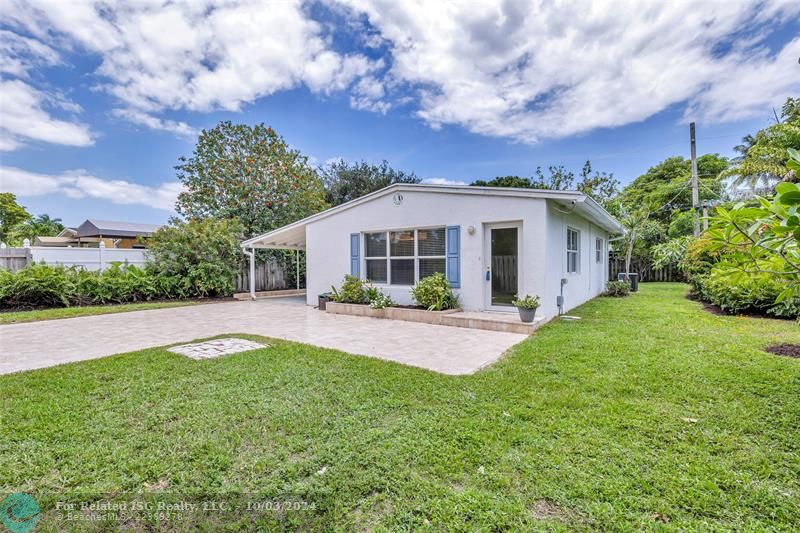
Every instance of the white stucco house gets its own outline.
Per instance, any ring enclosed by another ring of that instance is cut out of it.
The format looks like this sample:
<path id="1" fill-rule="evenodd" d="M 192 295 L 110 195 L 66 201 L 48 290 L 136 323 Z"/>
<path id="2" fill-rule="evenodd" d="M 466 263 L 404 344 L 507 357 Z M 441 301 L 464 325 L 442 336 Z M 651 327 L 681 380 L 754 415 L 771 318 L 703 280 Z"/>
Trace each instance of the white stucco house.
<path id="1" fill-rule="evenodd" d="M 587 195 L 579 192 L 447 185 L 396 184 L 243 242 L 245 251 L 255 248 L 291 249 L 306 252 L 307 305 L 316 305 L 318 295 L 340 285 L 344 276 L 348 273 L 369 280 L 401 304 L 412 304 L 409 288 L 420 279 L 435 272 L 443 272 L 459 295 L 461 306 L 468 311 L 517 311 L 509 304 L 516 293 L 541 296 L 540 314 L 550 319 L 598 295 L 604 290 L 607 278 L 609 239 L 624 231 L 619 222 Z"/>

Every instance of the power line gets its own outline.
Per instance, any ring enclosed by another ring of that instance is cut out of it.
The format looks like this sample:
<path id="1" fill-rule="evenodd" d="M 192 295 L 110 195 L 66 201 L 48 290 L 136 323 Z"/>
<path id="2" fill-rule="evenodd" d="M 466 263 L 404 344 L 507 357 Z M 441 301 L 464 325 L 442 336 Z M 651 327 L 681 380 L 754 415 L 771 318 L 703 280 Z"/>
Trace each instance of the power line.
<path id="1" fill-rule="evenodd" d="M 656 212 L 660 211 L 666 207 L 672 204 L 673 201 L 678 198 L 678 197 L 690 184 L 690 182 L 686 182 L 671 199 L 665 203 L 660 207 L 654 210 Z"/>

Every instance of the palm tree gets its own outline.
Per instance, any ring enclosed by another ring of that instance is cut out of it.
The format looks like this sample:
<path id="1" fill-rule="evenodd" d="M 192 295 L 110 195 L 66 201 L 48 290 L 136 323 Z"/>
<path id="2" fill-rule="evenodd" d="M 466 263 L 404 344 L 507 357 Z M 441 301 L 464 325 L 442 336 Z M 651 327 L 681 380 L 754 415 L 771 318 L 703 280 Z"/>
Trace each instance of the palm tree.
<path id="1" fill-rule="evenodd" d="M 56 236 L 65 228 L 60 218 L 51 218 L 48 214 L 43 214 L 18 224 L 12 228 L 10 232 L 11 240 L 17 241 L 21 241 L 25 239 L 32 241 L 38 236 Z"/>
<path id="2" fill-rule="evenodd" d="M 764 148 L 757 148 L 753 150 L 759 143 L 759 139 L 763 140 L 766 130 L 762 130 L 754 136 L 749 134 L 742 138 L 742 142 L 733 149 L 739 155 L 731 160 L 733 164 L 730 168 L 723 172 L 722 176 L 731 177 L 731 189 L 734 194 L 743 187 L 749 188 L 751 195 L 770 190 L 782 178 L 775 173 L 772 163 L 765 161 L 762 152 Z"/>
<path id="3" fill-rule="evenodd" d="M 742 138 L 741 144 L 735 146 L 733 149 L 739 155 L 730 161 L 737 164 L 742 162 L 746 156 L 748 152 L 756 142 L 756 139 L 753 135 L 749 134 Z"/>
<path id="4" fill-rule="evenodd" d="M 650 213 L 648 208 L 644 207 L 624 215 L 621 221 L 623 226 L 626 230 L 625 242 L 626 246 L 625 268 L 626 280 L 630 281 L 629 277 L 631 258 L 636 241 L 642 228 L 649 218 Z"/>

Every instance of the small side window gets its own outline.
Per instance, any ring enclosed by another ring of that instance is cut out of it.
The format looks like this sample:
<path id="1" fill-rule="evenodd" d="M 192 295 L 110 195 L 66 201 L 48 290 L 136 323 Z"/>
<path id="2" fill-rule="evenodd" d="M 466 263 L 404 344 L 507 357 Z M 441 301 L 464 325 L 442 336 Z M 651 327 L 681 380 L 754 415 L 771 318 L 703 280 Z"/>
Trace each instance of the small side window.
<path id="1" fill-rule="evenodd" d="M 602 262 L 603 252 L 603 239 L 599 238 L 596 238 L 596 251 L 595 249 L 596 257 L 596 263 L 600 263 Z"/>
<path id="2" fill-rule="evenodd" d="M 577 273 L 579 266 L 580 235 L 579 230 L 567 227 L 567 273 Z"/>

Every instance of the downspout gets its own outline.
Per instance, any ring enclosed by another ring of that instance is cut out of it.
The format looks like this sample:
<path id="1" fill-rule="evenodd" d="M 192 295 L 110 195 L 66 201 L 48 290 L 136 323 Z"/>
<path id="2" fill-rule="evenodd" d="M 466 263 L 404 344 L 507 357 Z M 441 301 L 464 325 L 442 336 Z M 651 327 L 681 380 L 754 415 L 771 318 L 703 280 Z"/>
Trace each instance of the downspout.
<path id="1" fill-rule="evenodd" d="M 250 268 L 249 281 L 250 296 L 251 300 L 256 300 L 255 281 L 255 256 L 254 249 L 251 247 L 249 252 L 245 247 L 242 252 L 249 256 L 249 264 Z"/>

